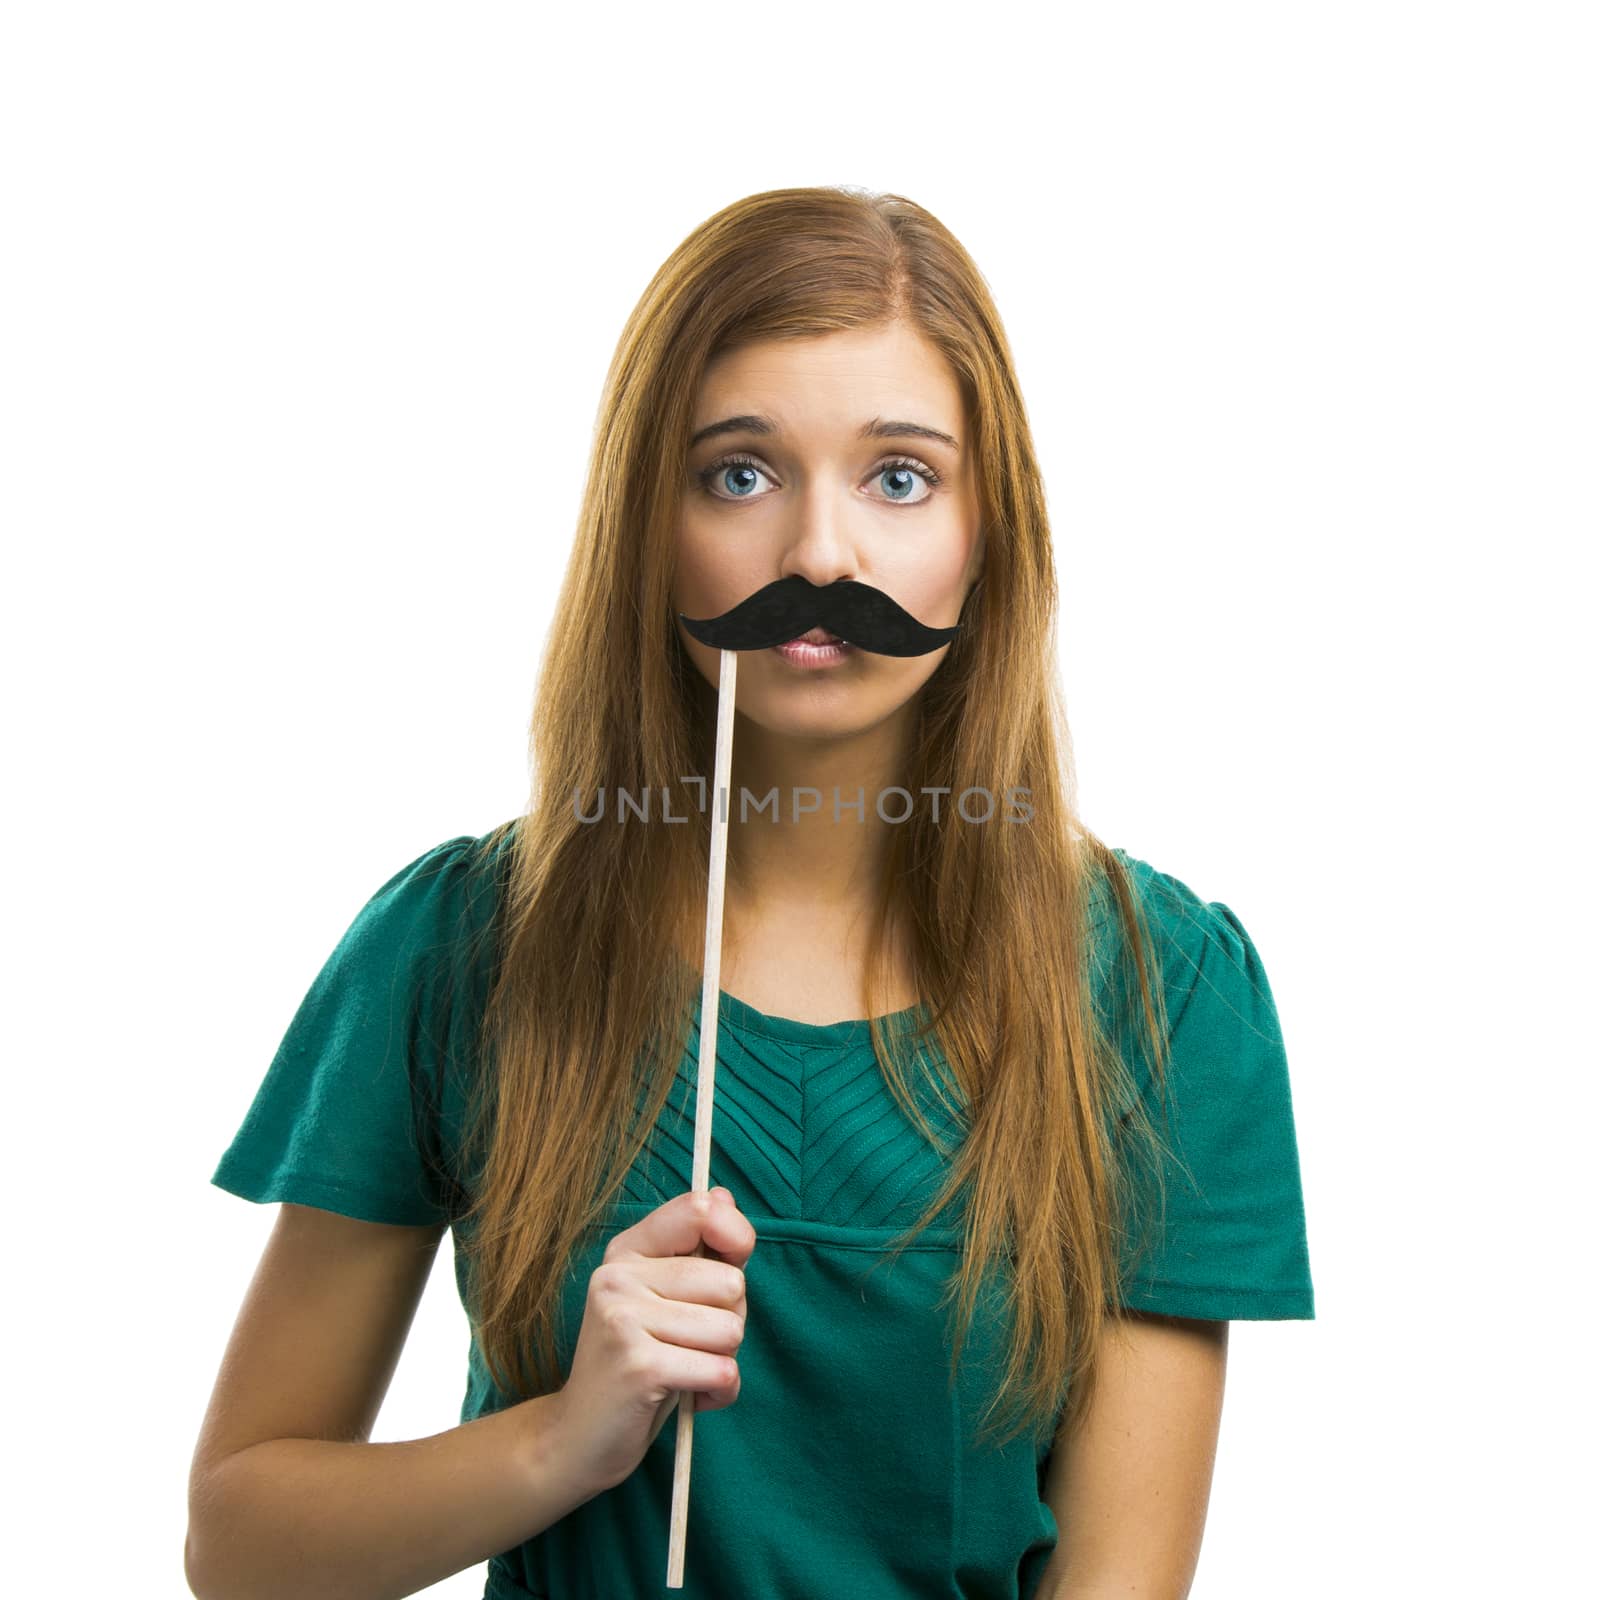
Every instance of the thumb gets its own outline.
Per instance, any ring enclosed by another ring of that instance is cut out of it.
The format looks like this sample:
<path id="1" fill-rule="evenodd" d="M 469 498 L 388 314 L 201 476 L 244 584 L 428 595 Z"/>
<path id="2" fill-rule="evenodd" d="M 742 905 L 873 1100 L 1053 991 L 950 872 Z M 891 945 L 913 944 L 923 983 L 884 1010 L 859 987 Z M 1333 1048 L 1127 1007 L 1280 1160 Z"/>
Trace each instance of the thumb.
<path id="1" fill-rule="evenodd" d="M 673 1391 L 661 1404 L 658 1408 L 649 1437 L 649 1442 L 653 1443 L 668 1419 L 679 1406 L 679 1391 Z"/>

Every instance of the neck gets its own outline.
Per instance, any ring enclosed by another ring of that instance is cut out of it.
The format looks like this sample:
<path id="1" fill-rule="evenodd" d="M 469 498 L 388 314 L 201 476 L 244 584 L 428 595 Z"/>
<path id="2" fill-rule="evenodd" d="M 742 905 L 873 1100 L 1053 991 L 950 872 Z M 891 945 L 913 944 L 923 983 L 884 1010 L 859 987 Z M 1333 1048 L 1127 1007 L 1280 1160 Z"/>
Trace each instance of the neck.
<path id="1" fill-rule="evenodd" d="M 735 737 L 729 798 L 727 881 L 730 905 L 760 906 L 764 914 L 789 908 L 827 915 L 854 913 L 874 903 L 881 870 L 896 824 L 883 821 L 877 811 L 879 793 L 902 781 L 912 710 L 908 707 L 863 733 L 823 740 L 783 738 L 741 720 Z M 888 796 L 883 807 L 893 817 L 905 807 L 900 796 Z"/>

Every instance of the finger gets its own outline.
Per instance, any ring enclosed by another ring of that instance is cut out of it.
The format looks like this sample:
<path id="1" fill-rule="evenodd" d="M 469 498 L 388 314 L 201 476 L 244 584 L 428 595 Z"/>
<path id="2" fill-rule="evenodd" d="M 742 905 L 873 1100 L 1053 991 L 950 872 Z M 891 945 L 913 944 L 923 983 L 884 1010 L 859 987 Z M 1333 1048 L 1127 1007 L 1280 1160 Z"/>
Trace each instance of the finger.
<path id="1" fill-rule="evenodd" d="M 755 1230 L 732 1201 L 703 1190 L 689 1190 L 679 1194 L 630 1227 L 616 1234 L 606 1247 L 607 1261 L 625 1255 L 656 1258 L 693 1255 L 704 1250 L 715 1251 L 719 1258 L 742 1267 L 754 1249 Z"/>
<path id="2" fill-rule="evenodd" d="M 719 1209 L 709 1192 L 690 1190 L 677 1195 L 628 1228 L 617 1233 L 607 1245 L 607 1260 L 622 1255 L 656 1258 L 693 1254 L 701 1244 L 714 1212 Z"/>
<path id="3" fill-rule="evenodd" d="M 722 1409 L 735 1403 L 739 1396 L 742 1379 L 742 1374 L 731 1386 L 700 1392 L 697 1403 L 697 1409 L 702 1410 Z"/>
<path id="4" fill-rule="evenodd" d="M 745 1323 L 730 1309 L 724 1306 L 700 1305 L 671 1299 L 657 1299 L 642 1315 L 641 1324 L 648 1335 L 660 1344 L 674 1347 L 674 1356 L 681 1351 L 703 1353 L 722 1358 L 736 1358 L 745 1334 Z M 727 1381 L 729 1374 L 720 1369 L 695 1387 L 709 1387 Z"/>
<path id="5" fill-rule="evenodd" d="M 716 1201 L 709 1232 L 710 1241 L 715 1245 L 720 1258 L 742 1268 L 750 1258 L 757 1241 L 756 1231 L 727 1190 L 720 1188 L 712 1191 Z"/>
<path id="6" fill-rule="evenodd" d="M 645 1284 L 664 1300 L 694 1302 L 724 1308 L 733 1308 L 741 1302 L 746 1292 L 744 1270 L 727 1262 L 696 1256 L 648 1259 L 633 1264 L 631 1271 L 635 1279 Z"/>

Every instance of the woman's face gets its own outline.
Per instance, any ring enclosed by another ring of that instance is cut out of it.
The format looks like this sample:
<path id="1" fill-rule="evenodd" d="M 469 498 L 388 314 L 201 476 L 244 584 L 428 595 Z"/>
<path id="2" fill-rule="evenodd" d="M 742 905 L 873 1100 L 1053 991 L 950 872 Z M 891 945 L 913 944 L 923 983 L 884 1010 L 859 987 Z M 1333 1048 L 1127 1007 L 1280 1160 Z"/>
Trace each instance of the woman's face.
<path id="1" fill-rule="evenodd" d="M 731 418 L 745 421 L 691 444 L 678 521 L 673 611 L 698 619 L 719 615 L 767 584 L 796 573 L 818 587 L 848 578 L 876 586 L 928 627 L 952 626 L 981 568 L 980 511 L 958 380 L 939 351 L 909 325 L 897 322 L 810 338 L 767 341 L 727 353 L 707 366 L 692 415 L 691 438 Z M 923 656 L 893 657 L 853 648 L 829 666 L 801 666 L 772 648 L 739 652 L 738 711 L 772 733 L 809 738 L 846 737 L 864 732 L 908 705 L 950 648 L 943 646 Z M 693 638 L 679 622 L 679 635 L 701 674 L 715 688 L 719 678 L 719 652 Z M 951 441 L 901 431 L 906 423 L 938 431 Z M 869 435 L 864 430 L 893 422 L 894 432 Z M 767 431 L 751 426 L 750 418 L 766 419 Z"/>

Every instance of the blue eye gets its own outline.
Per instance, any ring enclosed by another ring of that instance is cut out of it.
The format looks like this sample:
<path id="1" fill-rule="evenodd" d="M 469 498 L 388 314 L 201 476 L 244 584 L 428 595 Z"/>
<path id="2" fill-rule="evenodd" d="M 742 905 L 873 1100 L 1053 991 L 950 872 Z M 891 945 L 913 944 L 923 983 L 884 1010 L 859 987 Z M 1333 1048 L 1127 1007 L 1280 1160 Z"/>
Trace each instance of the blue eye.
<path id="1" fill-rule="evenodd" d="M 887 478 L 892 475 L 902 479 L 912 478 L 916 470 L 908 463 L 889 463 L 880 468 L 877 474 L 880 478 Z M 908 493 L 915 484 L 907 483 L 906 487 Z M 904 498 L 898 494 L 890 497 L 897 500 Z"/>
<path id="2" fill-rule="evenodd" d="M 764 476 L 754 461 L 747 457 L 727 457 L 698 474 L 702 485 L 709 489 L 712 481 L 720 475 L 738 474 Z M 750 498 L 749 493 L 740 492 L 728 497 L 735 498 Z"/>
<path id="3" fill-rule="evenodd" d="M 751 456 L 741 454 L 724 457 L 694 474 L 702 488 L 716 499 L 757 499 L 751 477 L 768 477 L 766 469 Z M 896 457 L 884 461 L 875 468 L 873 476 L 880 479 L 892 476 L 902 481 L 900 486 L 907 491 L 914 486 L 905 481 L 908 474 L 922 477 L 930 492 L 918 499 L 907 499 L 905 493 L 891 493 L 886 496 L 889 503 L 914 505 L 925 503 L 942 482 L 941 475 L 923 462 L 907 457 Z M 720 480 L 725 490 L 733 487 L 727 480 L 737 475 L 744 488 L 730 493 L 719 493 L 712 485 Z"/>

